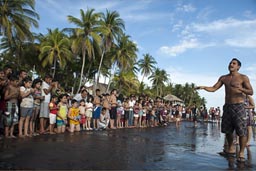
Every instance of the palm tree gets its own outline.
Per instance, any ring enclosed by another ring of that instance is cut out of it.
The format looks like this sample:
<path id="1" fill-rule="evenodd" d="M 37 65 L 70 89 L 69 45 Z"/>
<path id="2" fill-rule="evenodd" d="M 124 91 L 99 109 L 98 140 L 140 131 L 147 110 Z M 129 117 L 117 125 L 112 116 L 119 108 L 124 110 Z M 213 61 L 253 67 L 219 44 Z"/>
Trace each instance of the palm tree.
<path id="1" fill-rule="evenodd" d="M 164 84 L 165 86 L 165 81 L 166 83 L 169 79 L 168 76 L 169 78 L 169 74 L 167 74 L 165 70 L 162 70 L 158 68 L 156 68 L 156 69 L 153 73 L 149 78 L 153 82 L 152 84 L 156 89 L 157 93 L 155 94 L 158 96 L 162 96 L 163 94 L 162 95 L 163 89 Z"/>
<path id="2" fill-rule="evenodd" d="M 67 36 L 62 32 L 64 31 L 59 31 L 57 28 L 52 31 L 51 29 L 48 29 L 48 33 L 45 37 L 45 38 L 42 42 L 40 48 L 41 53 L 40 51 L 39 59 L 42 60 L 42 66 L 44 67 L 49 64 L 50 65 L 54 64 L 53 65 L 53 72 L 52 74 L 53 78 L 54 78 L 56 70 L 57 62 L 61 68 L 64 68 L 66 65 L 67 61 L 71 61 L 73 55 L 70 48 L 70 41 Z"/>
<path id="3" fill-rule="evenodd" d="M 95 51 L 100 51 L 100 50 L 99 46 L 101 42 L 101 38 L 99 34 L 100 33 L 104 32 L 102 27 L 100 24 L 100 19 L 101 15 L 100 13 L 96 13 L 95 14 L 94 9 L 88 9 L 85 14 L 85 12 L 81 9 L 80 10 L 80 15 L 81 19 L 69 15 L 68 18 L 69 21 L 79 27 L 77 28 L 70 29 L 73 30 L 75 34 L 74 37 L 75 37 L 72 44 L 72 50 L 77 54 L 82 53 L 82 65 L 81 70 L 80 81 L 78 89 L 80 89 L 81 86 L 84 73 L 84 69 L 86 57 L 89 59 L 95 58 Z"/>
<path id="4" fill-rule="evenodd" d="M 130 69 L 134 69 L 133 67 L 135 64 L 137 56 L 136 53 L 138 49 L 137 48 L 136 44 L 129 39 L 131 37 L 127 35 L 122 35 L 122 36 L 115 46 L 113 46 L 111 50 L 108 54 L 109 55 L 112 57 L 112 66 L 114 70 L 113 74 L 115 74 L 116 69 L 116 65 L 119 68 L 120 72 L 127 71 Z M 112 77 L 111 75 L 109 82 L 107 90 L 108 92 L 111 83 L 111 79 Z"/>
<path id="5" fill-rule="evenodd" d="M 138 79 L 134 72 L 131 70 L 127 70 L 129 71 L 123 71 L 116 74 L 113 79 L 113 82 L 116 88 L 117 87 L 120 91 L 120 93 L 121 93 L 128 96 L 128 95 L 132 94 L 136 94 L 140 84 Z"/>
<path id="6" fill-rule="evenodd" d="M 0 0 L 0 35 L 2 35 L 8 39 L 8 43 L 10 47 L 14 47 L 13 46 L 17 40 L 22 41 L 33 38 L 33 36 L 30 30 L 31 26 L 38 27 L 38 23 L 37 20 L 39 19 L 39 15 L 35 12 L 35 1 L 33 0 Z M 18 53 L 17 52 L 16 57 L 18 57 L 17 55 Z"/>
<path id="7" fill-rule="evenodd" d="M 153 71 L 155 68 L 155 66 L 154 66 L 157 62 L 155 60 L 152 56 L 148 54 L 144 54 L 143 56 L 144 58 L 139 60 L 138 62 L 138 66 L 140 67 L 141 74 L 143 74 L 142 80 L 141 82 L 142 84 L 145 76 L 149 76 Z"/>
<path id="8" fill-rule="evenodd" d="M 96 86 L 99 81 L 100 74 L 101 70 L 102 63 L 105 53 L 105 52 L 109 51 L 114 41 L 117 41 L 122 34 L 124 29 L 125 29 L 124 21 L 121 19 L 119 13 L 115 11 L 111 12 L 107 10 L 105 15 L 102 12 L 102 19 L 100 23 L 103 28 L 104 28 L 104 32 L 102 35 L 102 46 L 101 44 L 102 51 L 101 58 L 98 70 Z"/>

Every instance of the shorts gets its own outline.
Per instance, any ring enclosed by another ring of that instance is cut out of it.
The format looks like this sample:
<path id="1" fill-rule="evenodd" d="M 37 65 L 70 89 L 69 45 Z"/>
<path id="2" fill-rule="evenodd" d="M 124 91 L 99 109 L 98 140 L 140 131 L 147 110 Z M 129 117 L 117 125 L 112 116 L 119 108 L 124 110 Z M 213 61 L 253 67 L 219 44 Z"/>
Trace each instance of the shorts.
<path id="1" fill-rule="evenodd" d="M 110 119 L 116 119 L 117 111 L 117 107 L 111 107 L 110 114 Z"/>
<path id="2" fill-rule="evenodd" d="M 4 126 L 10 126 L 14 125 L 18 123 L 18 107 L 16 103 L 6 102 L 6 112 L 4 112 L 5 114 L 1 116 L 3 116 L 3 120 Z"/>
<path id="3" fill-rule="evenodd" d="M 129 119 L 129 111 L 125 110 L 124 115 L 124 119 L 127 120 Z"/>
<path id="4" fill-rule="evenodd" d="M 48 103 L 46 102 L 42 102 L 40 108 L 40 113 L 39 118 L 49 118 L 49 110 Z"/>
<path id="5" fill-rule="evenodd" d="M 86 122 L 86 116 L 84 115 L 79 115 L 81 116 L 80 121 L 81 124 L 85 124 Z"/>
<path id="6" fill-rule="evenodd" d="M 57 126 L 65 126 L 66 124 L 64 120 L 56 120 Z"/>
<path id="7" fill-rule="evenodd" d="M 33 108 L 28 108 L 20 107 L 20 116 L 23 117 L 27 117 L 27 116 L 31 117 L 33 113 Z"/>
<path id="8" fill-rule="evenodd" d="M 134 117 L 138 118 L 139 116 L 139 114 L 138 113 L 134 113 Z"/>
<path id="9" fill-rule="evenodd" d="M 197 114 L 193 114 L 193 120 L 194 122 L 197 121 Z"/>
<path id="10" fill-rule="evenodd" d="M 223 113 L 221 127 L 221 132 L 224 133 L 228 134 L 232 134 L 235 129 L 237 135 L 240 136 L 247 136 L 247 124 L 245 107 L 243 103 L 239 103 L 237 104 L 225 104 L 223 107 Z"/>
<path id="11" fill-rule="evenodd" d="M 56 114 L 54 114 L 50 113 L 49 116 L 49 120 L 50 124 L 55 124 L 56 122 L 56 116 L 57 118 Z"/>
<path id="12" fill-rule="evenodd" d="M 100 118 L 101 108 L 102 107 L 99 106 L 95 107 L 93 114 L 93 119 L 99 119 Z"/>
<path id="13" fill-rule="evenodd" d="M 92 111 L 90 110 L 86 110 L 85 114 L 86 112 L 86 117 L 91 118 L 92 118 Z"/>

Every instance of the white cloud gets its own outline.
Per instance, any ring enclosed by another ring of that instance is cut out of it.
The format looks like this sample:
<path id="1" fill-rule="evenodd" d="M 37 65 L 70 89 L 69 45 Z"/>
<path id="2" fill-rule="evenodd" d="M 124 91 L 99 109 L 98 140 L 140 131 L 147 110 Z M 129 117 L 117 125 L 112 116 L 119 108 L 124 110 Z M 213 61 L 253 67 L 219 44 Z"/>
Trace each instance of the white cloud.
<path id="1" fill-rule="evenodd" d="M 166 54 L 170 56 L 176 56 L 185 52 L 190 49 L 199 48 L 203 48 L 215 46 L 223 46 L 221 45 L 227 46 L 243 48 L 256 48 L 256 20 L 240 20 L 232 18 L 225 18 L 227 19 L 216 20 L 211 22 L 203 23 L 194 23 L 186 25 L 180 20 L 173 26 L 172 31 L 180 30 L 178 36 L 181 40 L 179 44 L 170 47 L 168 46 L 163 46 L 160 48 L 160 52 Z M 206 41 L 211 43 L 205 43 Z"/>
<path id="2" fill-rule="evenodd" d="M 244 48 L 256 48 L 256 37 L 252 35 L 250 36 L 252 37 L 240 37 L 240 36 L 236 38 L 228 39 L 225 40 L 225 43 L 230 46 Z"/>
<path id="3" fill-rule="evenodd" d="M 176 56 L 185 52 L 190 49 L 201 49 L 213 46 L 215 46 L 215 43 L 200 43 L 197 39 L 193 38 L 189 39 L 182 40 L 178 45 L 175 45 L 170 47 L 168 46 L 164 46 L 160 47 L 159 52 L 163 54 L 167 54 L 169 56 Z"/>
<path id="4" fill-rule="evenodd" d="M 212 32 L 227 31 L 231 32 L 230 31 L 235 29 L 235 30 L 239 29 L 246 30 L 255 30 L 256 26 L 256 20 L 240 20 L 232 18 L 226 18 L 228 19 L 215 20 L 217 21 L 210 22 L 205 24 L 197 23 L 192 24 L 192 26 L 195 31 L 202 32 Z"/>
<path id="5" fill-rule="evenodd" d="M 196 8 L 191 4 L 186 4 L 184 5 L 179 5 L 177 8 L 178 11 L 188 12 L 192 12 L 196 11 Z"/>

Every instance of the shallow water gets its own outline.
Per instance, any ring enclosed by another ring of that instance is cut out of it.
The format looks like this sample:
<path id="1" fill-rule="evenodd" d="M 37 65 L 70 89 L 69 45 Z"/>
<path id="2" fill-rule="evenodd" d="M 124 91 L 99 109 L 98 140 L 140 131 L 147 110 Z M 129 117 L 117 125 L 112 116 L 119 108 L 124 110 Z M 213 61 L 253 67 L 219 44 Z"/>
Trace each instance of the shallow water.
<path id="1" fill-rule="evenodd" d="M 182 122 L 182 124 L 178 129 L 173 122 L 166 127 L 139 129 L 125 129 L 101 131 L 89 132 L 81 132 L 73 134 L 68 133 L 56 135 L 43 135 L 31 138 L 17 139 L 8 139 L 0 141 L 0 169 L 41 169 L 94 170 L 187 170 L 241 170 L 256 170 L 256 151 L 255 138 L 252 142 L 252 145 L 246 151 L 246 164 L 238 164 L 235 159 L 228 159 L 216 154 L 222 150 L 224 137 L 220 132 L 220 125 L 209 123 L 199 123 L 198 127 L 194 128 L 192 122 Z"/>

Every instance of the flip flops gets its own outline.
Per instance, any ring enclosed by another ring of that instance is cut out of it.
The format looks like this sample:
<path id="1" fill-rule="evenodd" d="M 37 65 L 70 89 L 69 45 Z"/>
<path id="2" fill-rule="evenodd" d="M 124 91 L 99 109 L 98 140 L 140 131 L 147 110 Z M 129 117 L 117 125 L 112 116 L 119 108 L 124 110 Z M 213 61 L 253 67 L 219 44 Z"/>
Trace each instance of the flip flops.
<path id="1" fill-rule="evenodd" d="M 244 163 L 245 162 L 245 158 L 243 157 L 238 157 L 237 160 L 238 163 Z"/>
<path id="2" fill-rule="evenodd" d="M 225 151 L 221 152 L 218 153 L 218 154 L 224 157 L 235 157 L 236 153 L 229 153 Z"/>

